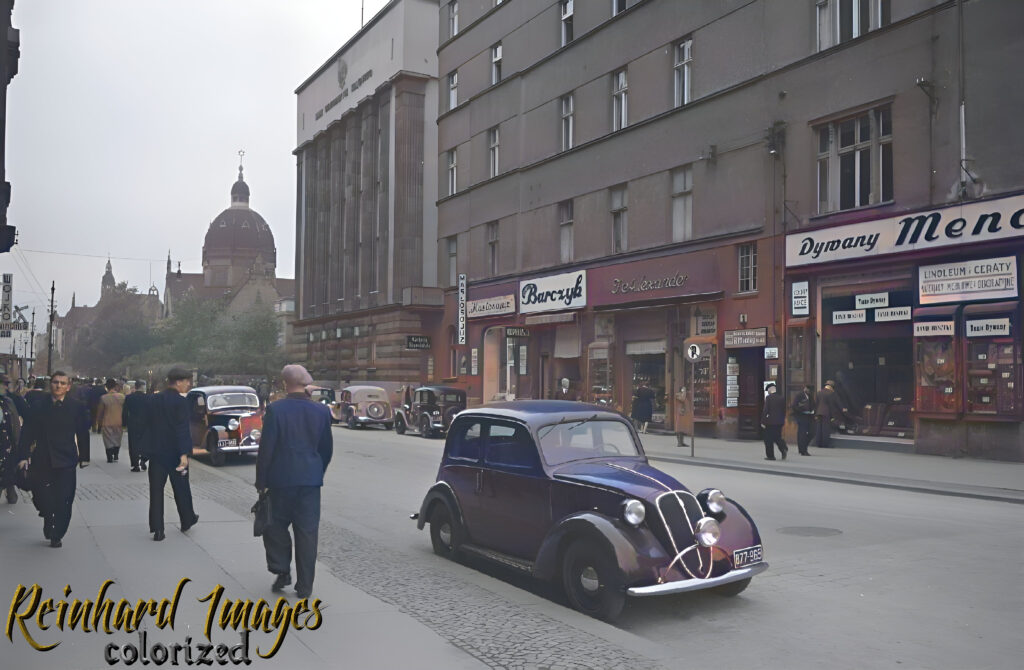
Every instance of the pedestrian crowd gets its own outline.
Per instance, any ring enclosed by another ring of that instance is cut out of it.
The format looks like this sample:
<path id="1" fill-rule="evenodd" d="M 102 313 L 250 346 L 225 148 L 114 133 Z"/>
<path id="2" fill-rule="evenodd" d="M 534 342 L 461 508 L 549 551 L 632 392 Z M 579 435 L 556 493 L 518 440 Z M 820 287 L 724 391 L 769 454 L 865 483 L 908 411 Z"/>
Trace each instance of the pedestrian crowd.
<path id="1" fill-rule="evenodd" d="M 168 372 L 164 390 L 148 393 L 145 382 L 127 383 L 123 380 L 73 379 L 61 370 L 48 377 L 29 380 L 30 389 L 13 388 L 10 377 L 0 373 L 0 487 L 9 505 L 18 503 L 18 490 L 26 491 L 43 521 L 43 534 L 51 547 L 61 547 L 70 523 L 77 484 L 77 471 L 90 465 L 90 430 L 101 435 L 108 465 L 117 463 L 126 431 L 131 472 L 148 472 L 149 485 L 149 530 L 155 541 L 165 541 L 164 490 L 170 482 L 182 534 L 188 531 L 200 520 L 193 503 L 189 477 L 189 460 L 193 450 L 187 394 L 192 385 L 193 373 L 177 366 Z M 304 389 L 314 381 L 304 367 L 288 364 L 280 374 L 287 394 L 265 406 L 262 436 L 256 466 L 256 490 L 269 503 L 269 522 L 262 533 L 268 569 L 274 576 L 272 591 L 279 592 L 292 583 L 291 566 L 294 545 L 297 596 L 307 598 L 312 592 L 317 553 L 321 486 L 333 452 L 330 411 L 326 406 L 312 401 Z M 257 387 L 262 406 L 272 393 L 268 382 Z"/>

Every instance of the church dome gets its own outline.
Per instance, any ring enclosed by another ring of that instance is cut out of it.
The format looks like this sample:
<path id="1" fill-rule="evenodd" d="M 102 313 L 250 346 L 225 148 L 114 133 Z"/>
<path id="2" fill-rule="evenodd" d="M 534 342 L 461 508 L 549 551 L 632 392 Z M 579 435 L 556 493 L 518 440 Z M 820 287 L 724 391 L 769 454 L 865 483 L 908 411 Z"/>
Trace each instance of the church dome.
<path id="1" fill-rule="evenodd" d="M 236 257 L 240 256 L 253 257 L 260 255 L 264 261 L 276 265 L 276 248 L 273 234 L 269 226 L 261 215 L 249 207 L 249 188 L 243 179 L 241 165 L 238 179 L 231 188 L 231 206 L 220 213 L 211 223 L 205 238 L 203 253 L 204 266 L 209 256 L 228 257 Z"/>

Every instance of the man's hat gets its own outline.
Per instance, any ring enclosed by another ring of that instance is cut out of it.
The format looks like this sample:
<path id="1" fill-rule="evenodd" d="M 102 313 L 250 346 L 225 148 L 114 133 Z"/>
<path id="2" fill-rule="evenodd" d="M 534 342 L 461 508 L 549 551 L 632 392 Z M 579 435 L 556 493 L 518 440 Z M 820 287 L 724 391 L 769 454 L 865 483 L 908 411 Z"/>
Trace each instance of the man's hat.
<path id="1" fill-rule="evenodd" d="M 832 380 L 828 380 L 825 382 L 825 386 L 835 386 L 835 382 Z"/>
<path id="2" fill-rule="evenodd" d="M 777 386 L 774 382 L 770 382 L 765 386 L 765 390 L 772 388 L 774 388 Z"/>
<path id="3" fill-rule="evenodd" d="M 183 380 L 192 378 L 192 373 L 184 367 L 176 366 L 170 369 L 167 375 L 167 380 L 172 383 Z"/>
<path id="4" fill-rule="evenodd" d="M 291 387 L 300 386 L 306 386 L 313 383 L 313 379 L 304 366 L 296 364 L 285 365 L 281 372 L 281 376 L 287 386 Z"/>

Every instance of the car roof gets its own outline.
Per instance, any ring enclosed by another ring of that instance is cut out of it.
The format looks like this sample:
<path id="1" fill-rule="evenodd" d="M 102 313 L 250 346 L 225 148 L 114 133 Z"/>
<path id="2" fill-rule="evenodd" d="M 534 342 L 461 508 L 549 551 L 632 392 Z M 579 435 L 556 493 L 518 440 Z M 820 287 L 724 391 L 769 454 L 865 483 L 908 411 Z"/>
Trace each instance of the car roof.
<path id="1" fill-rule="evenodd" d="M 415 389 L 415 391 L 427 390 L 437 392 L 445 392 L 443 393 L 452 392 L 465 393 L 464 390 L 456 387 L 444 386 L 420 386 Z"/>
<path id="2" fill-rule="evenodd" d="M 386 395 L 386 391 L 380 387 L 369 385 L 352 385 L 341 389 L 353 392 L 360 391 L 378 391 Z"/>
<path id="3" fill-rule="evenodd" d="M 211 386 L 195 387 L 189 393 L 200 392 L 206 395 L 228 393 L 245 393 L 256 394 L 256 392 L 253 388 L 246 386 L 235 386 L 222 385 L 218 386 Z"/>
<path id="4" fill-rule="evenodd" d="M 518 401 L 495 402 L 459 412 L 459 417 L 470 416 L 489 416 L 512 419 L 525 423 L 533 429 L 559 421 L 568 421 L 588 419 L 594 417 L 600 420 L 610 420 L 625 421 L 623 416 L 602 406 L 579 402 L 558 400 L 516 400 Z"/>

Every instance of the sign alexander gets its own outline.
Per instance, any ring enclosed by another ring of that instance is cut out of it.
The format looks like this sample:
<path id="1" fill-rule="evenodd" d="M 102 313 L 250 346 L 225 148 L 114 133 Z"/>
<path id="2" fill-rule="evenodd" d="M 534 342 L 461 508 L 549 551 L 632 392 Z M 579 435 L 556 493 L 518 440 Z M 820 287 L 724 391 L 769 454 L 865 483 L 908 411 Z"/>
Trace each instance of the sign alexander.
<path id="1" fill-rule="evenodd" d="M 996 200 L 972 203 L 873 221 L 794 233 L 786 237 L 786 267 L 795 267 L 951 246 L 960 246 L 972 243 L 1024 238 L 1024 194 Z"/>

